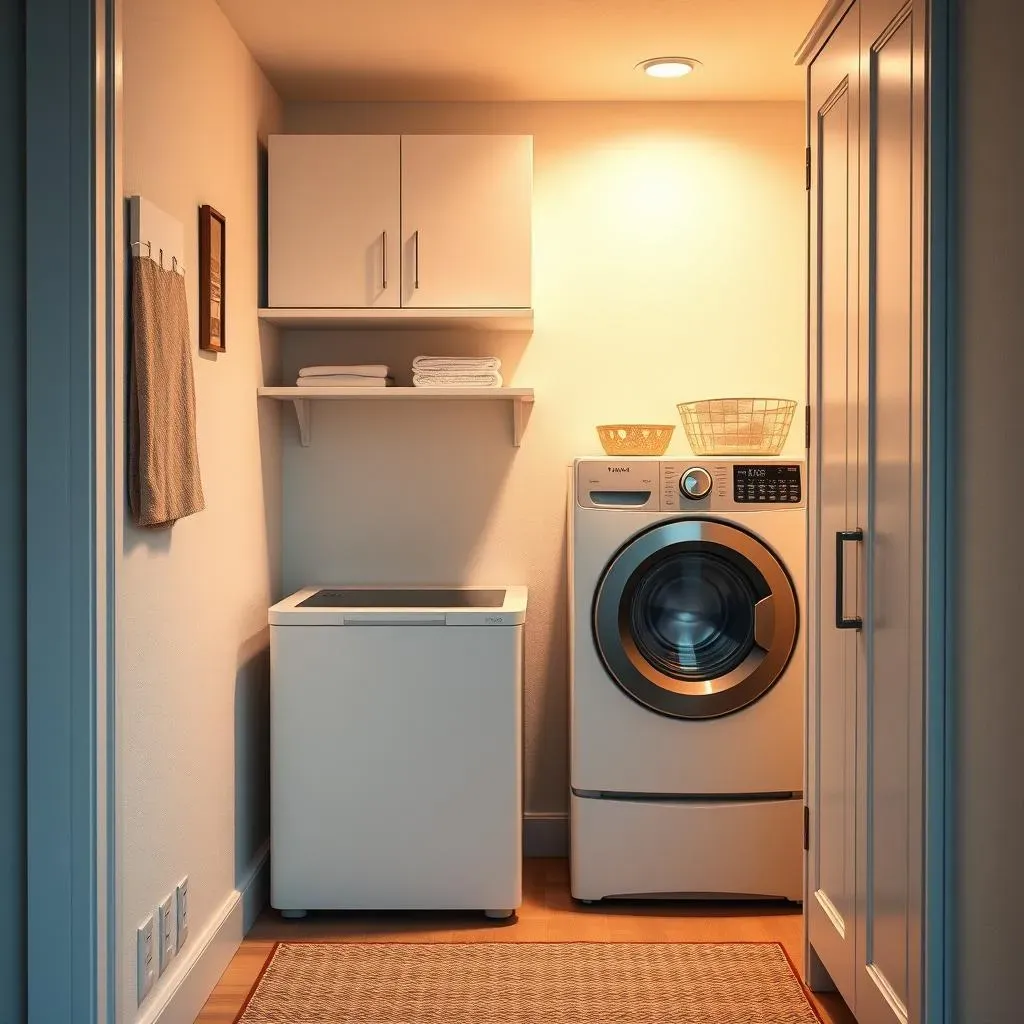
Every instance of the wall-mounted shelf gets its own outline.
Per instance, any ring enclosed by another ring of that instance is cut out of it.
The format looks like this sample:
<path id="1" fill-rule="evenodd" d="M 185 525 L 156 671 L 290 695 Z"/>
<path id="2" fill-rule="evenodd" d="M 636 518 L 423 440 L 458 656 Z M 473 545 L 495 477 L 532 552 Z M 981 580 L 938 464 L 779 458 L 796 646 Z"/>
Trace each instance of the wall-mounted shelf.
<path id="1" fill-rule="evenodd" d="M 296 413 L 302 446 L 307 447 L 311 444 L 311 423 L 312 403 L 319 401 L 402 401 L 406 400 L 429 401 L 505 401 L 510 403 L 512 411 L 513 445 L 519 447 L 534 401 L 533 388 L 427 388 L 405 387 L 373 388 L 303 388 L 294 387 L 260 387 L 257 396 L 293 402 Z"/>
<path id="2" fill-rule="evenodd" d="M 420 308 L 374 308 L 362 309 L 350 308 L 261 308 L 258 314 L 261 321 L 280 327 L 311 330 L 456 330 L 526 332 L 533 331 L 534 314 L 532 309 L 517 308 L 465 309 Z"/>

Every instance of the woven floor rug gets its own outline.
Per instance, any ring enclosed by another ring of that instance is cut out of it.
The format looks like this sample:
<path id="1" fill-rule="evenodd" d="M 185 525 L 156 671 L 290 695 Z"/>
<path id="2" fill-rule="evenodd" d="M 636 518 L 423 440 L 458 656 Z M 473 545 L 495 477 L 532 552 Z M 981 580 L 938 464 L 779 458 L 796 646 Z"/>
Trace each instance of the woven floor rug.
<path id="1" fill-rule="evenodd" d="M 818 1020 L 781 946 L 776 943 L 570 943 L 356 944 L 299 942 L 278 944 L 238 1019 L 238 1024 L 598 1024 L 817 1024 Z"/>

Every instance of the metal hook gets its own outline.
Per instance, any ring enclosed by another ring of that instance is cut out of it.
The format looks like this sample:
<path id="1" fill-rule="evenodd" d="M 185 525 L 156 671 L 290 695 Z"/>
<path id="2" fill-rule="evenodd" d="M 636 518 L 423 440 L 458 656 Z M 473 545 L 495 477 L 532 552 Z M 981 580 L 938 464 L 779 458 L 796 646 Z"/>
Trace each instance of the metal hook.
<path id="1" fill-rule="evenodd" d="M 151 241 L 147 240 L 140 240 L 132 243 L 132 247 L 145 245 L 147 248 L 147 258 L 153 260 L 153 247 Z M 185 276 L 185 267 L 178 261 L 177 257 L 172 255 L 171 260 L 171 266 L 172 270 Z M 164 261 L 164 251 L 161 247 L 158 251 L 158 259 L 160 268 L 165 270 Z"/>

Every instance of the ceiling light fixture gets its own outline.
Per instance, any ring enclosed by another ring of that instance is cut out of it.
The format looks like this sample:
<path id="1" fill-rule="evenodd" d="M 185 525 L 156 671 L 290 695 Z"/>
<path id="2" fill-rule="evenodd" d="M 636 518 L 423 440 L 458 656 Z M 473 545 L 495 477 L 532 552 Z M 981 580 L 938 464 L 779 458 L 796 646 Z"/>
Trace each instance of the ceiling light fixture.
<path id="1" fill-rule="evenodd" d="M 642 71 L 647 75 L 656 78 L 680 78 L 686 76 L 696 69 L 700 62 L 690 58 L 678 57 L 659 57 L 643 61 L 635 66 Z"/>

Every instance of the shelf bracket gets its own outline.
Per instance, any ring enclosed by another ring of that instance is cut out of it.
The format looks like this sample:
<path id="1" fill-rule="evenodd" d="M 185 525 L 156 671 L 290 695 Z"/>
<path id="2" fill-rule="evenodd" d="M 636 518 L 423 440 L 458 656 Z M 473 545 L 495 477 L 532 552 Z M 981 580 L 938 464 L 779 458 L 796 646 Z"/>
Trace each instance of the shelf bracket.
<path id="1" fill-rule="evenodd" d="M 513 447 L 521 447 L 521 441 L 531 414 L 534 403 L 532 399 L 516 398 L 513 402 Z"/>
<path id="2" fill-rule="evenodd" d="M 293 402 L 299 429 L 300 441 L 302 447 L 309 447 L 311 444 L 311 423 L 312 409 L 310 400 L 306 399 L 294 399 Z"/>

